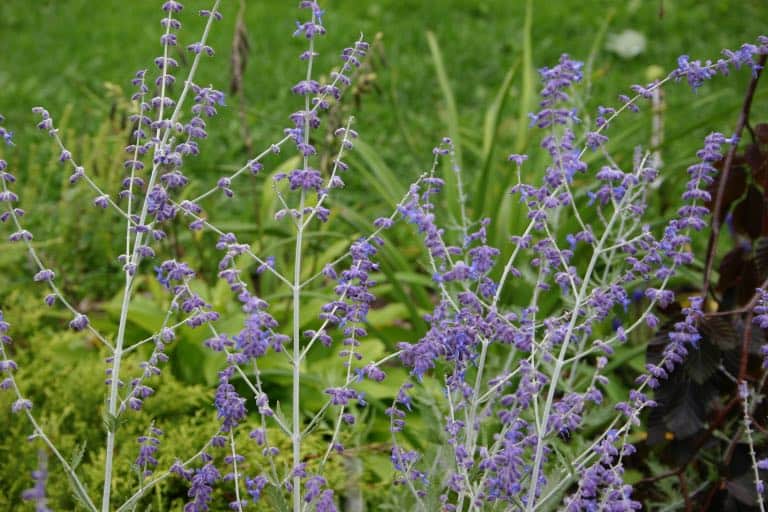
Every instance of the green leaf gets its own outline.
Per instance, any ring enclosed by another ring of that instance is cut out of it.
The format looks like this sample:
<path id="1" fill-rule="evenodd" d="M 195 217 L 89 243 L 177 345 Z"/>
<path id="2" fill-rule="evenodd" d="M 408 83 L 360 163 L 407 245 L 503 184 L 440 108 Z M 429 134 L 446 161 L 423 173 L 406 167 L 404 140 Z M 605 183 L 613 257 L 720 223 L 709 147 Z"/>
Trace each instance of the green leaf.
<path id="1" fill-rule="evenodd" d="M 394 205 L 398 203 L 406 192 L 406 188 L 401 184 L 394 173 L 384 161 L 378 152 L 362 140 L 355 141 L 355 151 L 349 155 L 351 160 L 358 161 L 358 156 L 362 161 L 362 172 L 368 174 L 371 178 L 372 185 L 369 189 L 370 193 L 381 197 L 383 203 L 389 205 Z"/>
<path id="2" fill-rule="evenodd" d="M 278 210 L 282 208 L 273 190 L 274 178 L 275 175 L 282 172 L 287 172 L 295 168 L 300 164 L 301 160 L 299 156 L 295 156 L 288 159 L 281 164 L 272 172 L 266 178 L 263 183 L 260 205 L 260 221 L 259 225 L 263 227 L 274 223 L 274 215 Z"/>
<path id="3" fill-rule="evenodd" d="M 396 396 L 400 387 L 400 383 L 405 382 L 408 378 L 408 372 L 401 368 L 386 368 L 384 370 L 387 376 L 382 382 L 378 382 L 365 379 L 356 387 L 365 392 L 368 397 L 379 400 L 390 400 Z"/>
<path id="4" fill-rule="evenodd" d="M 278 512 L 291 512 L 291 509 L 283 494 L 282 486 L 267 485 L 265 488 L 265 493 L 268 500 L 272 506 L 276 508 Z"/>
<path id="5" fill-rule="evenodd" d="M 482 147 L 481 152 L 481 171 L 478 177 L 478 181 L 473 192 L 475 197 L 473 209 L 477 217 L 483 217 L 488 208 L 493 208 L 495 205 L 487 200 L 490 191 L 488 190 L 493 157 L 495 151 L 501 114 L 505 106 L 516 71 L 520 63 L 519 58 L 509 69 L 493 101 L 486 111 L 484 119 Z"/>
<path id="6" fill-rule="evenodd" d="M 408 315 L 408 309 L 406 305 L 402 303 L 392 303 L 383 307 L 371 310 L 368 314 L 368 321 L 373 327 L 378 328 L 394 325 Z"/>
<path id="7" fill-rule="evenodd" d="M 73 471 L 79 466 L 82 460 L 86 450 L 87 442 L 84 442 L 78 445 L 70 460 L 70 464 Z"/>
<path id="8" fill-rule="evenodd" d="M 533 64 L 532 51 L 533 46 L 532 41 L 533 7 L 532 0 L 526 0 L 526 13 L 522 31 L 523 37 L 523 61 L 521 92 L 519 104 L 520 108 L 518 119 L 518 128 L 514 149 L 516 153 L 522 153 L 526 146 L 529 134 L 528 125 L 528 113 L 532 111 L 534 107 L 535 89 L 534 83 L 536 74 L 535 69 Z"/>
<path id="9" fill-rule="evenodd" d="M 533 4 L 531 0 L 526 1 L 526 13 L 523 26 L 522 63 L 520 92 L 517 102 L 519 110 L 516 125 L 515 141 L 513 145 L 514 153 L 524 153 L 528 144 L 530 134 L 528 114 L 535 109 L 536 90 L 535 85 L 536 71 L 533 64 L 532 47 Z M 512 167 L 508 164 L 501 173 L 492 180 L 493 187 L 486 184 L 487 194 L 482 197 L 484 204 L 491 208 L 508 200 L 508 192 L 515 174 Z M 530 175 L 528 181 L 536 182 L 536 175 Z M 527 164 L 529 169 L 536 169 L 530 160 Z M 476 198 L 476 207 L 482 193 L 478 192 Z M 497 214 L 495 221 L 499 218 L 508 219 Z M 498 238 L 494 243 L 498 243 L 503 238 Z M 509 225 L 505 223 L 502 228 Z"/>
<path id="10" fill-rule="evenodd" d="M 67 477 L 70 487 L 70 491 L 73 499 L 78 506 L 84 508 L 82 509 L 91 510 L 91 507 L 87 504 L 89 503 L 88 498 L 79 487 L 78 487 L 73 478 L 68 472 Z"/>
<path id="11" fill-rule="evenodd" d="M 171 360 L 174 375 L 185 382 L 199 384 L 202 378 L 206 385 L 214 385 L 217 381 L 217 372 L 224 364 L 225 355 L 221 354 L 215 354 L 203 347 L 201 343 L 192 341 L 185 337 L 181 337 L 173 349 L 175 355 Z"/>
<path id="12" fill-rule="evenodd" d="M 108 433 L 113 433 L 116 431 L 119 424 L 119 420 L 118 417 L 105 411 L 102 418 L 103 422 L 103 426 Z"/>
<path id="13" fill-rule="evenodd" d="M 400 271 L 394 273 L 394 277 L 396 278 L 398 282 L 412 284 L 427 288 L 435 287 L 435 283 L 431 277 L 426 276 L 422 274 L 418 274 L 414 272 L 404 271 L 406 272 Z"/>
<path id="14" fill-rule="evenodd" d="M 453 143 L 455 152 L 454 157 L 460 173 L 463 168 L 462 147 L 462 141 L 460 131 L 460 123 L 454 94 L 446 71 L 442 54 L 435 34 L 428 30 L 426 35 L 438 81 L 446 107 L 448 133 Z M 460 197 L 457 183 L 451 179 L 446 179 L 443 193 L 449 209 L 454 218 L 459 218 L 460 202 L 464 200 Z"/>
<path id="15" fill-rule="evenodd" d="M 349 238 L 345 237 L 331 244 L 321 253 L 312 259 L 312 265 L 307 265 L 302 269 L 301 280 L 303 281 L 309 278 L 316 273 L 318 269 L 322 269 L 327 264 L 333 261 L 345 253 L 350 244 L 349 240 L 355 239 L 351 236 Z"/>
<path id="16" fill-rule="evenodd" d="M 148 297 L 144 295 L 135 295 L 131 300 L 128 311 L 128 321 L 149 333 L 157 332 L 165 318 L 165 312 L 168 306 L 159 304 L 157 299 Z M 107 312 L 116 317 L 120 316 L 121 306 L 122 291 L 117 294 L 113 300 L 105 304 L 105 308 Z"/>

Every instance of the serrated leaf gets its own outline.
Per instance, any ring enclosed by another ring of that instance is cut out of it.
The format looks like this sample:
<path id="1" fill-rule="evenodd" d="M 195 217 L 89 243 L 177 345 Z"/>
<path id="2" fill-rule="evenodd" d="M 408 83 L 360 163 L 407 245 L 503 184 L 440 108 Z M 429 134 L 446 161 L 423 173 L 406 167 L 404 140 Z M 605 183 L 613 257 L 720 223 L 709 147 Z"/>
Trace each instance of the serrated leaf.
<path id="1" fill-rule="evenodd" d="M 763 237 L 757 240 L 754 247 L 754 259 L 759 278 L 762 282 L 768 275 L 768 238 Z"/>
<path id="2" fill-rule="evenodd" d="M 85 509 L 91 510 L 91 508 L 88 504 L 88 500 L 86 496 L 84 496 L 82 492 L 78 487 L 74 481 L 71 475 L 67 474 L 68 480 L 70 487 L 71 495 L 76 504 Z"/>
<path id="3" fill-rule="evenodd" d="M 277 487 L 273 485 L 267 485 L 265 488 L 265 492 L 266 496 L 269 500 L 270 504 L 275 507 L 278 512 L 291 512 L 289 505 L 285 498 L 282 491 L 282 487 Z"/>
<path id="4" fill-rule="evenodd" d="M 765 211 L 765 202 L 762 194 L 753 184 L 748 188 L 746 196 L 736 205 L 733 211 L 733 225 L 736 231 L 746 235 L 753 240 L 759 237 L 762 232 L 762 222 Z"/>
<path id="5" fill-rule="evenodd" d="M 680 439 L 684 439 L 693 435 L 703 428 L 704 424 L 702 419 L 704 415 L 704 398 L 698 390 L 696 385 L 690 382 L 686 382 L 682 387 L 676 387 L 677 395 L 676 400 L 667 407 L 667 411 L 664 415 L 664 421 L 669 430 L 675 434 L 675 438 Z"/>
<path id="6" fill-rule="evenodd" d="M 78 445 L 70 460 L 70 464 L 73 471 L 78 467 L 82 460 L 86 449 L 87 443 L 83 442 L 82 444 Z"/>
<path id="7" fill-rule="evenodd" d="M 686 374 L 698 384 L 702 384 L 716 372 L 720 362 L 720 352 L 715 345 L 707 340 L 702 340 L 698 349 L 689 350 L 689 354 L 685 360 L 684 366 Z"/>
<path id="8" fill-rule="evenodd" d="M 751 473 L 747 472 L 733 479 L 728 480 L 726 484 L 726 488 L 731 496 L 738 501 L 749 506 L 755 506 L 757 503 L 757 496 L 755 484 L 753 480 L 755 476 Z"/>
<path id="9" fill-rule="evenodd" d="M 735 348 L 739 341 L 739 336 L 731 321 L 728 317 L 710 317 L 703 320 L 699 327 L 700 334 L 722 350 L 729 350 Z"/>
<path id="10" fill-rule="evenodd" d="M 119 425 L 119 421 L 117 416 L 113 415 L 108 412 L 104 412 L 102 419 L 104 427 L 107 432 L 114 433 Z"/>

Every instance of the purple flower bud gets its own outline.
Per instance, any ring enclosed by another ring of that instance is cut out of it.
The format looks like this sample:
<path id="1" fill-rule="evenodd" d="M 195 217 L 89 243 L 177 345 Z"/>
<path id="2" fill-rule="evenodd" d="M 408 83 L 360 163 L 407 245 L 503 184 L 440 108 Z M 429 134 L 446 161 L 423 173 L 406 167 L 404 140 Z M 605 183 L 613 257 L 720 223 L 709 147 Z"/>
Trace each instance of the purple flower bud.
<path id="1" fill-rule="evenodd" d="M 33 277 L 34 282 L 51 281 L 54 279 L 55 275 L 53 271 L 49 269 L 43 269 L 35 274 Z"/>
<path id="2" fill-rule="evenodd" d="M 109 199 L 107 195 L 101 195 L 97 197 L 93 200 L 93 204 L 98 207 L 104 209 L 108 207 L 109 203 Z"/>
<path id="3" fill-rule="evenodd" d="M 11 408 L 13 413 L 17 414 L 25 410 L 32 410 L 32 403 L 29 399 L 19 398 L 13 403 Z"/>
<path id="4" fill-rule="evenodd" d="M 77 314 L 73 320 L 69 324 L 70 328 L 76 331 L 81 331 L 85 329 L 89 325 L 89 321 L 86 315 L 81 314 Z"/>

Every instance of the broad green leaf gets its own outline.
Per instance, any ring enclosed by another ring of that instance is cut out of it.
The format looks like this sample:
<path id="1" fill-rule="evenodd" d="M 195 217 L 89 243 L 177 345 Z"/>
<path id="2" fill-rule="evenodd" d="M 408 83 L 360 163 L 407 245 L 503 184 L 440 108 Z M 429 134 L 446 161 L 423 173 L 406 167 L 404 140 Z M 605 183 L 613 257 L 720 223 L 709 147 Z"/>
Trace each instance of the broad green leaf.
<path id="1" fill-rule="evenodd" d="M 153 333 L 159 330 L 165 317 L 165 312 L 167 309 L 167 304 L 158 304 L 157 301 L 142 295 L 137 295 L 132 298 L 128 311 L 128 321 L 133 324 L 138 326 L 148 333 Z M 105 304 L 105 309 L 112 315 L 116 317 L 120 316 L 120 305 L 114 301 Z M 118 296 L 118 298 L 122 297 L 122 291 Z"/>
<path id="2" fill-rule="evenodd" d="M 401 303 L 392 303 L 383 307 L 371 310 L 368 314 L 368 322 L 374 327 L 379 328 L 392 325 L 408 316 L 408 309 L 406 305 Z"/>

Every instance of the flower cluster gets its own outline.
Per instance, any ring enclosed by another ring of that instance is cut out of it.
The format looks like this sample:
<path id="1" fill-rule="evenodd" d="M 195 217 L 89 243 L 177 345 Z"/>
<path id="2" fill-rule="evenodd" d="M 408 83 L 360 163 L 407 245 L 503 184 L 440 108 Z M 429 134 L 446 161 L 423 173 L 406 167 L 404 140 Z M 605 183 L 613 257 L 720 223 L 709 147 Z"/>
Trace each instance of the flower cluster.
<path id="1" fill-rule="evenodd" d="M 623 170 L 611 159 L 594 174 L 594 183 L 587 191 L 588 205 L 580 205 L 571 189 L 579 174 L 589 174 L 581 155 L 588 149 L 603 151 L 611 121 L 624 110 L 636 110 L 638 100 L 651 97 L 651 91 L 668 81 L 686 78 L 693 87 L 728 67 L 739 68 L 768 50 L 762 37 L 759 45 L 745 46 L 716 65 L 682 59 L 678 68 L 664 79 L 646 87 L 634 87 L 636 98 L 623 97 L 621 108 L 600 107 L 595 128 L 585 136 L 585 148 L 579 149 L 574 128 L 579 120 L 568 90 L 581 79 L 581 65 L 564 55 L 556 67 L 542 69 L 542 110 L 531 116 L 532 124 L 547 131 L 541 143 L 551 159 L 540 186 L 521 181 L 512 189 L 528 207 L 529 226 L 511 239 L 514 248 L 497 281 L 483 274 L 493 270 L 498 248 L 480 246 L 474 249 L 475 263 L 467 265 L 466 246 L 448 242 L 449 233 L 438 225 L 431 196 L 444 183 L 431 176 L 425 190 L 413 186 L 408 201 L 401 210 L 405 219 L 416 226 L 428 252 L 440 300 L 428 318 L 430 329 L 418 343 L 400 343 L 401 358 L 418 382 L 432 375 L 444 386 L 446 403 L 445 434 L 453 455 L 442 462 L 453 468 L 441 498 L 447 509 L 461 510 L 465 504 L 500 500 L 531 505 L 547 501 L 565 484 L 553 484 L 548 478 L 557 472 L 550 456 L 555 443 L 578 433 L 590 408 L 603 404 L 607 378 L 602 372 L 615 348 L 643 323 L 655 329 L 659 321 L 651 310 L 655 305 L 668 306 L 674 299 L 669 280 L 694 259 L 690 251 L 691 233 L 705 228 L 716 161 L 723 159 L 722 146 L 737 142 L 717 133 L 709 135 L 697 156 L 701 161 L 688 169 L 689 178 L 678 213 L 659 232 L 642 223 L 648 192 L 659 174 L 648 155 L 636 154 L 631 172 Z M 645 388 L 656 388 L 696 345 L 704 301 L 694 297 L 672 330 L 660 359 L 649 363 L 626 401 L 616 405 L 623 427 L 600 434 L 595 451 L 583 453 L 573 463 L 584 473 L 577 492 L 566 499 L 567 507 L 574 510 L 597 508 L 633 510 L 641 505 L 632 499 L 632 488 L 622 483 L 622 459 L 634 450 L 625 440 L 629 427 L 639 423 L 641 410 L 655 405 Z M 506 289 L 527 275 L 534 290 L 528 305 L 516 303 L 508 313 L 501 313 Z M 622 319 L 633 302 L 645 295 L 649 303 L 640 317 L 625 325 Z M 403 431 L 407 409 L 395 403 L 388 411 L 395 433 Z M 564 210 L 571 214 L 579 230 L 562 235 L 557 223 Z M 412 473 L 415 455 L 405 467 L 402 447 L 393 459 L 397 471 Z M 635 283 L 654 280 L 658 284 L 643 291 L 631 288 Z M 530 252 L 530 268 L 519 267 L 515 260 Z M 527 160 L 525 155 L 510 155 L 519 170 Z M 594 357 L 594 364 L 588 371 L 580 362 Z M 437 156 L 450 155 L 450 147 L 436 149 Z M 554 290 L 563 309 L 552 308 Z M 506 354 L 499 365 L 488 354 Z M 483 240 L 482 227 L 473 240 Z M 542 302 L 549 308 L 540 312 Z"/>
<path id="2" fill-rule="evenodd" d="M 35 483 L 33 487 L 23 491 L 21 495 L 23 500 L 33 502 L 35 512 L 52 512 L 52 510 L 48 505 L 48 500 L 46 494 L 46 483 L 48 476 L 46 452 L 40 452 L 39 457 L 39 464 L 37 469 L 32 472 L 32 478 Z"/>
<path id="3" fill-rule="evenodd" d="M 155 456 L 157 452 L 160 442 L 159 438 L 163 435 L 163 431 L 151 425 L 147 435 L 141 436 L 137 439 L 140 446 L 138 455 L 135 461 L 135 465 L 139 468 L 144 477 L 151 475 L 158 462 Z"/>

